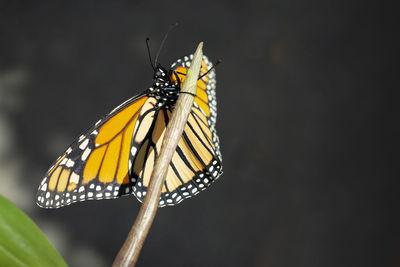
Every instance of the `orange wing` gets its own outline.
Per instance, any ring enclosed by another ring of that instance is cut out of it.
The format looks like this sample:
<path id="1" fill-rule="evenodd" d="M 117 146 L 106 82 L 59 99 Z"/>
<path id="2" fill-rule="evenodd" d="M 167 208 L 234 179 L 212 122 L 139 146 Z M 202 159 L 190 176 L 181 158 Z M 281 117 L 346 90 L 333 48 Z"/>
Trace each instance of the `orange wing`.
<path id="1" fill-rule="evenodd" d="M 79 137 L 51 167 L 42 181 L 37 194 L 37 205 L 46 208 L 58 208 L 79 201 L 90 199 L 103 199 L 114 198 L 133 193 L 141 202 L 145 196 L 151 173 L 161 145 L 166 126 L 171 116 L 171 106 L 160 106 L 156 97 L 147 92 L 130 99 L 116 108 L 103 119 L 98 121 L 89 131 Z M 218 139 L 215 128 L 216 117 L 215 70 L 210 71 L 211 65 L 208 59 L 204 56 L 200 75 L 203 77 L 198 80 L 198 87 L 193 107 L 176 151 L 171 162 L 161 196 L 160 206 L 175 205 L 184 199 L 192 196 L 205 189 L 222 174 L 222 165 Z M 193 56 L 187 56 L 173 64 L 172 69 L 178 76 L 181 83 L 185 78 L 187 69 Z M 171 77 L 177 81 L 175 73 Z"/>
<path id="2" fill-rule="evenodd" d="M 79 201 L 90 199 L 101 199 L 116 198 L 122 195 L 131 193 L 133 184 L 129 176 L 128 162 L 129 158 L 132 137 L 139 114 L 148 97 L 144 94 L 131 98 L 116 108 L 103 119 L 98 121 L 91 129 L 82 135 L 72 143 L 70 147 L 59 158 L 48 171 L 40 184 L 37 195 L 37 204 L 42 207 L 47 208 L 58 208 Z"/>

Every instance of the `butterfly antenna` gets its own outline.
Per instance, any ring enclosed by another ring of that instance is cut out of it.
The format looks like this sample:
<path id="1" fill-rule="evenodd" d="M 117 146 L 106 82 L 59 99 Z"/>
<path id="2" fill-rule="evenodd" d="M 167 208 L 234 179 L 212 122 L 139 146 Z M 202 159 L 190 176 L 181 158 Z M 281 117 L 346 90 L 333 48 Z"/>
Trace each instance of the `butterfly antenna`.
<path id="1" fill-rule="evenodd" d="M 155 68 L 153 64 L 152 57 L 151 59 L 151 54 L 149 44 L 149 40 L 150 40 L 147 36 L 146 40 L 146 44 L 149 58 L 151 65 L 154 71 L 155 69 Z"/>
<path id="2" fill-rule="evenodd" d="M 171 26 L 170 27 L 169 29 L 166 33 L 161 43 L 156 55 L 154 65 L 156 65 L 157 67 L 158 58 L 164 44 L 168 36 L 169 32 L 173 29 L 178 26 L 178 23 L 177 22 Z"/>
<path id="3" fill-rule="evenodd" d="M 223 61 L 220 59 L 218 59 L 209 70 L 198 78 L 198 80 L 205 76 L 206 75 L 219 64 Z"/>

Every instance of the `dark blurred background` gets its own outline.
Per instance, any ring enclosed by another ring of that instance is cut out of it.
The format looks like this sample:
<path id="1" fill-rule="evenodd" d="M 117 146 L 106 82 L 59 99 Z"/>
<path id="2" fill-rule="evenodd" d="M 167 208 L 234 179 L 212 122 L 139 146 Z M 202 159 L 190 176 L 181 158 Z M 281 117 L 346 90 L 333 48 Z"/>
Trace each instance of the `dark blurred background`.
<path id="1" fill-rule="evenodd" d="M 400 266 L 399 168 L 400 122 L 398 68 L 397 16 L 395 7 L 376 1 L 292 1 L 282 0 L 258 1 L 164 1 L 0 1 L 0 192 L 28 213 L 37 223 L 71 266 L 110 266 L 141 206 L 133 196 L 111 201 L 88 201 L 56 210 L 44 210 L 34 205 L 37 187 L 49 166 L 80 133 L 117 105 L 151 85 L 152 70 L 147 57 L 144 38 L 151 37 L 151 48 L 155 52 L 168 27 L 176 21 L 181 25 L 171 33 L 161 54 L 161 63 L 167 66 L 183 55 L 193 52 L 200 40 L 205 42 L 205 53 L 211 60 L 224 59 L 217 69 L 218 119 L 217 128 L 220 136 L 224 163 L 224 174 L 211 188 L 175 207 L 160 209 L 141 254 L 138 266 Z"/>

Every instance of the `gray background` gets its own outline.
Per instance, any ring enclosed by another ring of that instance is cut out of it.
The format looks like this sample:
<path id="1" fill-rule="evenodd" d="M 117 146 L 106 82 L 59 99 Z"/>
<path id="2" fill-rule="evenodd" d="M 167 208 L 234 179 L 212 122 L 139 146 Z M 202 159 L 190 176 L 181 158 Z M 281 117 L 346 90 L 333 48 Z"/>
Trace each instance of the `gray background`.
<path id="1" fill-rule="evenodd" d="M 155 52 L 168 26 L 177 21 L 181 24 L 170 36 L 160 56 L 161 63 L 168 66 L 179 57 L 193 51 L 200 40 L 205 42 L 204 52 L 211 60 L 224 59 L 217 69 L 218 116 L 217 128 L 220 136 L 224 163 L 224 174 L 210 189 L 175 207 L 160 209 L 139 259 L 139 266 L 297 266 L 396 266 L 400 265 L 399 194 L 399 159 L 400 115 L 398 101 L 398 49 L 395 7 L 387 4 L 364 1 L 288 1 L 284 0 L 256 1 L 164 1 L 42 1 L 38 2 L 0 1 L 0 192 L 28 213 L 39 225 L 71 266 L 107 266 L 111 264 L 141 206 L 133 196 L 111 201 L 90 201 L 55 210 L 42 210 L 33 203 L 37 187 L 50 164 L 81 132 L 114 107 L 151 85 L 152 71 L 147 58 L 144 39 L 151 37 L 151 47 Z"/>

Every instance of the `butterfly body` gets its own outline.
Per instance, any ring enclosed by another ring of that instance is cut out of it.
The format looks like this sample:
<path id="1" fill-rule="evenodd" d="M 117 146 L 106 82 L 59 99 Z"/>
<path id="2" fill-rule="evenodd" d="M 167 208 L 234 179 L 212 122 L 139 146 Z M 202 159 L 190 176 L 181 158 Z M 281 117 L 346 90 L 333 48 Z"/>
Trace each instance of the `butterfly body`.
<path id="1" fill-rule="evenodd" d="M 176 75 L 172 71 L 168 71 L 160 65 L 158 65 L 154 73 L 153 82 L 153 86 L 148 89 L 147 95 L 155 97 L 158 102 L 156 107 L 160 108 L 164 106 L 167 108 L 174 106 L 178 97 L 181 88 L 181 84 L 179 80 L 174 82 L 171 78 L 171 75 Z"/>
<path id="2" fill-rule="evenodd" d="M 166 126 L 171 116 L 190 62 L 191 56 L 187 56 L 178 61 L 168 70 L 159 65 L 155 68 L 152 87 L 121 104 L 73 142 L 69 148 L 60 156 L 47 172 L 39 187 L 37 195 L 37 205 L 46 208 L 58 208 L 75 202 L 93 199 L 106 199 L 115 198 L 125 195 L 134 194 L 140 202 L 144 199 L 152 170 L 160 149 Z M 199 79 L 195 100 L 182 136 L 167 172 L 167 176 L 162 192 L 159 206 L 172 206 L 192 196 L 205 189 L 222 174 L 222 165 L 218 139 L 215 128 L 216 116 L 215 81 L 215 70 L 210 71 L 211 65 L 208 59 L 204 56 L 200 75 L 205 75 Z"/>

